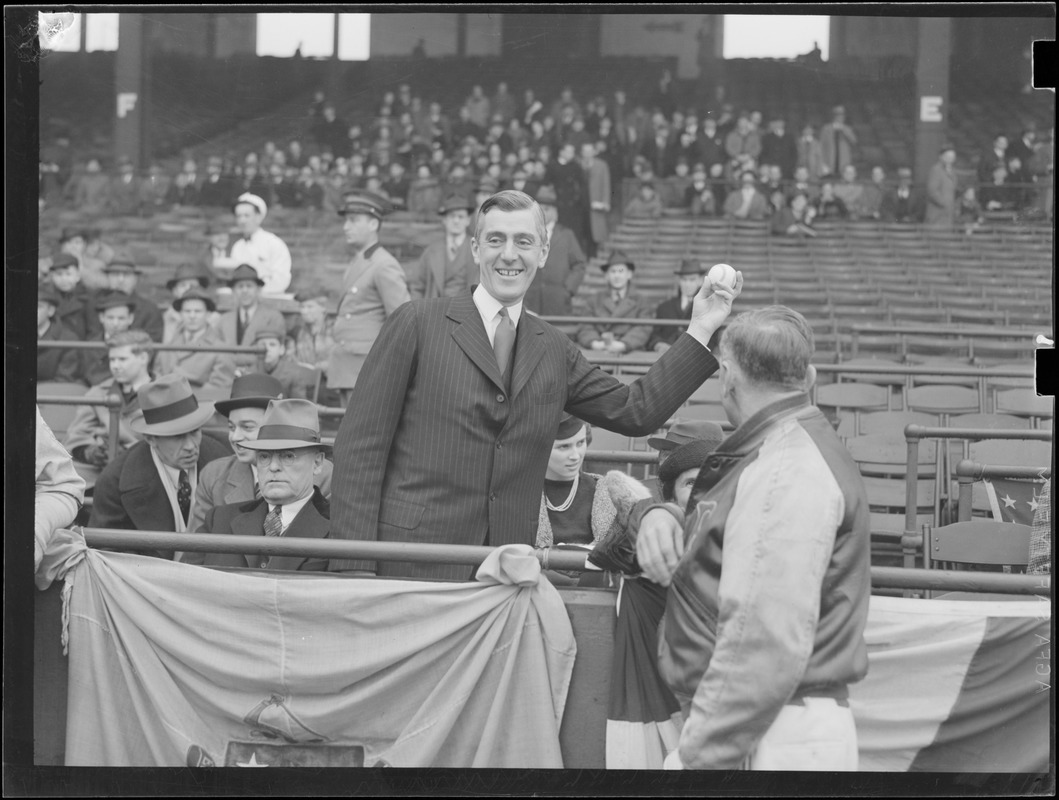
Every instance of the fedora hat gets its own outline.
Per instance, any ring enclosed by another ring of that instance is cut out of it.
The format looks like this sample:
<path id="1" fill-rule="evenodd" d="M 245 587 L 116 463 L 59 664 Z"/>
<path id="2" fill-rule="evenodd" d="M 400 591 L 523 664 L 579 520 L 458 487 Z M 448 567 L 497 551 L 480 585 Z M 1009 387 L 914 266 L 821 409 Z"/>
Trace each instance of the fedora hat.
<path id="1" fill-rule="evenodd" d="M 699 420 L 676 420 L 664 437 L 652 437 L 647 440 L 648 445 L 654 449 L 662 451 L 669 451 L 689 442 L 701 440 L 707 442 L 710 446 L 711 450 L 716 448 L 725 437 L 724 432 L 718 423 Z"/>
<path id="2" fill-rule="evenodd" d="M 209 403 L 199 404 L 186 377 L 176 374 L 166 374 L 140 388 L 137 394 L 141 411 L 128 423 L 135 433 L 162 436 L 178 436 L 194 431 L 202 427 L 214 414 L 213 405 Z"/>
<path id="3" fill-rule="evenodd" d="M 282 385 L 279 380 L 272 376 L 262 373 L 251 373 L 236 378 L 233 383 L 230 398 L 225 400 L 215 401 L 214 406 L 217 412 L 227 417 L 231 411 L 239 408 L 250 407 L 266 409 L 271 401 L 282 398 Z"/>
<path id="4" fill-rule="evenodd" d="M 286 330 L 281 326 L 269 325 L 260 329 L 256 332 L 253 340 L 255 343 L 264 338 L 273 338 L 277 339 L 282 343 L 286 337 Z"/>
<path id="5" fill-rule="evenodd" d="M 623 252 L 615 249 L 605 263 L 601 265 L 601 270 L 605 273 L 612 266 L 619 264 L 623 264 L 629 269 L 635 271 L 636 267 L 634 262 Z"/>
<path id="6" fill-rule="evenodd" d="M 687 470 L 701 467 L 706 458 L 715 449 L 716 445 L 701 439 L 694 439 L 673 449 L 669 457 L 659 468 L 658 477 L 661 482 L 673 480 Z"/>
<path id="7" fill-rule="evenodd" d="M 268 208 L 264 199 L 257 195 L 247 192 L 238 196 L 236 200 L 233 204 L 233 211 L 239 204 L 247 204 L 254 208 L 257 213 L 263 217 L 267 214 Z"/>
<path id="8" fill-rule="evenodd" d="M 469 200 L 466 196 L 458 193 L 453 193 L 446 197 L 439 209 L 439 215 L 444 215 L 456 210 L 465 210 L 469 212 L 475 210 L 475 204 Z"/>
<path id="9" fill-rule="evenodd" d="M 183 263 L 177 266 L 174 277 L 167 281 L 166 286 L 171 292 L 175 285 L 185 280 L 197 280 L 202 289 L 208 288 L 210 281 L 210 277 L 200 265 L 189 263 Z"/>
<path id="10" fill-rule="evenodd" d="M 258 432 L 257 440 L 244 442 L 241 446 L 256 450 L 284 450 L 308 447 L 331 447 L 321 442 L 318 407 L 314 402 L 302 399 L 278 399 L 270 401 Z"/>
<path id="11" fill-rule="evenodd" d="M 179 312 L 182 308 L 183 302 L 192 299 L 198 299 L 204 301 L 208 310 L 212 312 L 216 310 L 216 304 L 212 297 L 204 291 L 196 288 L 192 288 L 181 297 L 175 299 L 172 303 L 173 309 Z"/>
<path id="12" fill-rule="evenodd" d="M 693 259 L 682 259 L 679 267 L 674 274 L 679 275 L 699 275 L 706 274 L 707 270 L 704 265 L 700 261 Z"/>
<path id="13" fill-rule="evenodd" d="M 263 287 L 266 282 L 260 278 L 256 269 L 247 264 L 240 264 L 233 272 L 227 282 L 229 287 L 233 287 L 238 282 L 247 280 L 252 281 Z"/>

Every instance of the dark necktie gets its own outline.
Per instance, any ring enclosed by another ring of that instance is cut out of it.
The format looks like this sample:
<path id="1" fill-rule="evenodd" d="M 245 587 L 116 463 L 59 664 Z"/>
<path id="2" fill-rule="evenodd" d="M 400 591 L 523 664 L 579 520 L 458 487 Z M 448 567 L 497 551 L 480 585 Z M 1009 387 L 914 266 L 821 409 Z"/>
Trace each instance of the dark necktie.
<path id="1" fill-rule="evenodd" d="M 177 497 L 179 507 L 185 524 L 187 523 L 189 516 L 191 496 L 191 487 L 188 474 L 186 470 L 180 470 L 179 475 Z"/>
<path id="2" fill-rule="evenodd" d="M 237 338 L 237 343 L 242 344 L 247 325 L 246 310 L 240 309 L 238 313 Z"/>
<path id="3" fill-rule="evenodd" d="M 280 536 L 282 532 L 282 523 L 279 505 L 274 505 L 266 517 L 264 523 L 264 531 L 266 536 Z"/>
<path id="4" fill-rule="evenodd" d="M 516 334 L 516 330 L 506 307 L 502 307 L 499 313 L 501 318 L 494 337 L 493 348 L 501 374 L 507 386 L 510 382 L 510 370 Z"/>

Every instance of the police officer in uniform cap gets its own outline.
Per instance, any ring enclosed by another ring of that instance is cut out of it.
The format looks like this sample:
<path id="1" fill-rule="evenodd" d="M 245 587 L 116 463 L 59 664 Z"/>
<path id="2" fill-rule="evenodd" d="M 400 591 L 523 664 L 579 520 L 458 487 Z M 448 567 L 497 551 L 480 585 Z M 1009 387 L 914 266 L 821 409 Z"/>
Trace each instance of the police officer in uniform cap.
<path id="1" fill-rule="evenodd" d="M 341 391 L 343 404 L 348 404 L 349 396 L 365 359 L 386 318 L 410 298 L 404 271 L 396 259 L 378 243 L 382 218 L 391 210 L 388 201 L 374 192 L 361 190 L 345 193 L 339 214 L 345 218 L 343 229 L 347 241 L 355 254 L 344 275 L 337 317 L 333 329 L 334 347 L 329 364 L 328 385 Z"/>

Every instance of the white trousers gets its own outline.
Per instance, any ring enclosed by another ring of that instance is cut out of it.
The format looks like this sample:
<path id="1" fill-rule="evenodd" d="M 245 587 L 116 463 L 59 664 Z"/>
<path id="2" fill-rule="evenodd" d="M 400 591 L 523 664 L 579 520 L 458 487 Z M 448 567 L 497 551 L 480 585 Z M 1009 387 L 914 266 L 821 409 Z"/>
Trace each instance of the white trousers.
<path id="1" fill-rule="evenodd" d="M 806 697 L 803 705 L 785 705 L 748 758 L 749 769 L 763 771 L 856 771 L 858 766 L 858 745 L 853 715 L 850 708 L 838 704 L 834 699 Z"/>

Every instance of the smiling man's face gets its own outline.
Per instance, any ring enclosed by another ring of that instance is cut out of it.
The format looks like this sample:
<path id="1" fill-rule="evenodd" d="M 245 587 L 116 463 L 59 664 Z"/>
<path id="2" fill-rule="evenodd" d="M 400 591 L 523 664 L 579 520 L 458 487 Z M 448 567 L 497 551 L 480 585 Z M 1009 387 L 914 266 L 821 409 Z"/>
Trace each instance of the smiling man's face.
<path id="1" fill-rule="evenodd" d="M 539 269 L 547 259 L 548 248 L 537 229 L 536 218 L 533 209 L 521 209 L 509 212 L 492 207 L 481 221 L 479 235 L 472 240 L 472 254 L 480 270 L 480 281 L 490 295 L 505 305 L 512 305 L 522 300 Z"/>

